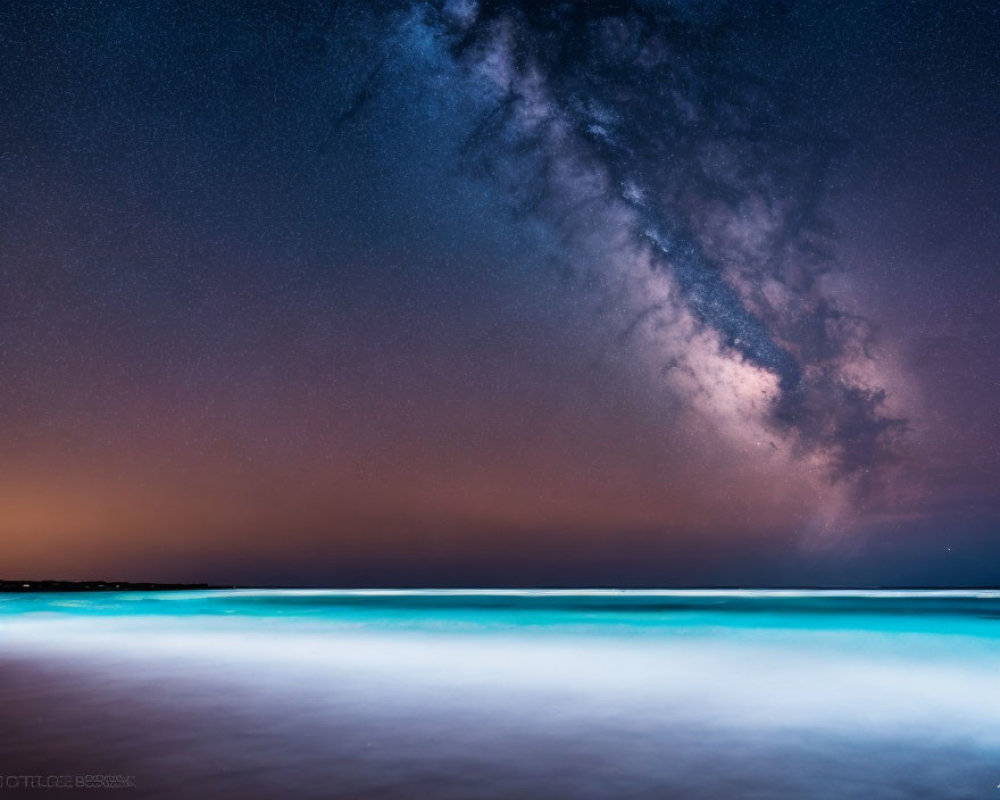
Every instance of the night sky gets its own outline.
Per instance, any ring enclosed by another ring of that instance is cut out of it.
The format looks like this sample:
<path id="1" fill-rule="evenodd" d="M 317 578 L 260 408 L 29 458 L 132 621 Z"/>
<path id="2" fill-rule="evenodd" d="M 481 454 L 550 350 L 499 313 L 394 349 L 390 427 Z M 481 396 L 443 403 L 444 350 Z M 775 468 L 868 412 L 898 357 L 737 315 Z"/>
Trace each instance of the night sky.
<path id="1" fill-rule="evenodd" d="M 632 2 L 78 2 L 3 3 L 0 31 L 0 577 L 189 581 L 346 586 L 1000 585 L 1000 7 L 991 2 L 726 2 L 722 0 L 636 0 Z"/>

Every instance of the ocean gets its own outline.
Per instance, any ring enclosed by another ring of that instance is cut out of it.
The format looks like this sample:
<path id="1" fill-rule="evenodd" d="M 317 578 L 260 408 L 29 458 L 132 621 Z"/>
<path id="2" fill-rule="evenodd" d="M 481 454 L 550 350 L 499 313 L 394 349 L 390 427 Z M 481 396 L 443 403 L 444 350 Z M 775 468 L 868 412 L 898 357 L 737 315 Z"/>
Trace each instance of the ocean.
<path id="1" fill-rule="evenodd" d="M 832 798 L 1000 798 L 1000 591 L 420 591 L 233 590 L 0 595 L 0 796 L 84 795 L 141 798 L 350 798 L 354 800 L 548 800 L 748 798 L 802 800 Z"/>

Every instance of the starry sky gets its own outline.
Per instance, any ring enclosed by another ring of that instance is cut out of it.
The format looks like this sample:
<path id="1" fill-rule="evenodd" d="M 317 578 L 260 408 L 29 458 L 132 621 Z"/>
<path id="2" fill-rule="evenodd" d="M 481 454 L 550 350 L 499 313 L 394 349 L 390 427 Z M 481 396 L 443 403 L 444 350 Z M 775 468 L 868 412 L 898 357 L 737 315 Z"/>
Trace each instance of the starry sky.
<path id="1" fill-rule="evenodd" d="M 215 2 L 56 0 L 0 7 L 0 573 L 5 577 L 353 586 L 1000 585 L 1000 54 L 1000 9 L 992 2 L 731 2 L 727 0 Z"/>

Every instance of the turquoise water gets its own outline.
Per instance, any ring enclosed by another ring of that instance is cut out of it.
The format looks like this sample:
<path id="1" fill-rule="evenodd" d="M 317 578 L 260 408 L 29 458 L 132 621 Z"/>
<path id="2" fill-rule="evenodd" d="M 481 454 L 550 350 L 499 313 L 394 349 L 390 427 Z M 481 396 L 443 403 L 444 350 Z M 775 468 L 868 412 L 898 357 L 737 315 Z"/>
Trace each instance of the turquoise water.
<path id="1" fill-rule="evenodd" d="M 0 704 L 10 722 L 0 735 L 3 763 L 53 773 L 100 768 L 137 776 L 130 796 L 476 798 L 758 797 L 965 798 L 1000 795 L 1000 592 L 590 591 L 251 591 L 5 595 L 0 600 Z"/>

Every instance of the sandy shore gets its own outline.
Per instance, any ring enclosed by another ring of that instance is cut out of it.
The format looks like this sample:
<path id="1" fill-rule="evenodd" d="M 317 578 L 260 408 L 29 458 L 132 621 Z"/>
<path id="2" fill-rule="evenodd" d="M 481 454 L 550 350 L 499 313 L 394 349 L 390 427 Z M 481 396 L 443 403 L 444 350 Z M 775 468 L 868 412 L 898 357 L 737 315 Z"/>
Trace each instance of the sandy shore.
<path id="1" fill-rule="evenodd" d="M 143 798 L 334 798 L 400 800 L 493 798 L 539 800 L 606 798 L 845 798 L 980 798 L 999 781 L 995 756 L 960 741 L 922 740 L 906 735 L 875 740 L 792 728 L 756 732 L 665 718 L 656 722 L 568 704 L 565 699 L 540 697 L 500 710 L 488 693 L 399 695 L 388 684 L 381 700 L 315 673 L 283 688 L 227 680 L 223 674 L 169 676 L 169 663 L 144 671 L 133 662 L 83 663 L 6 653 L 0 660 L 0 703 L 4 722 L 0 736 L 0 776 L 132 776 L 136 788 L 74 791 L 36 789 L 17 793 L 33 797 L 80 795 Z"/>

